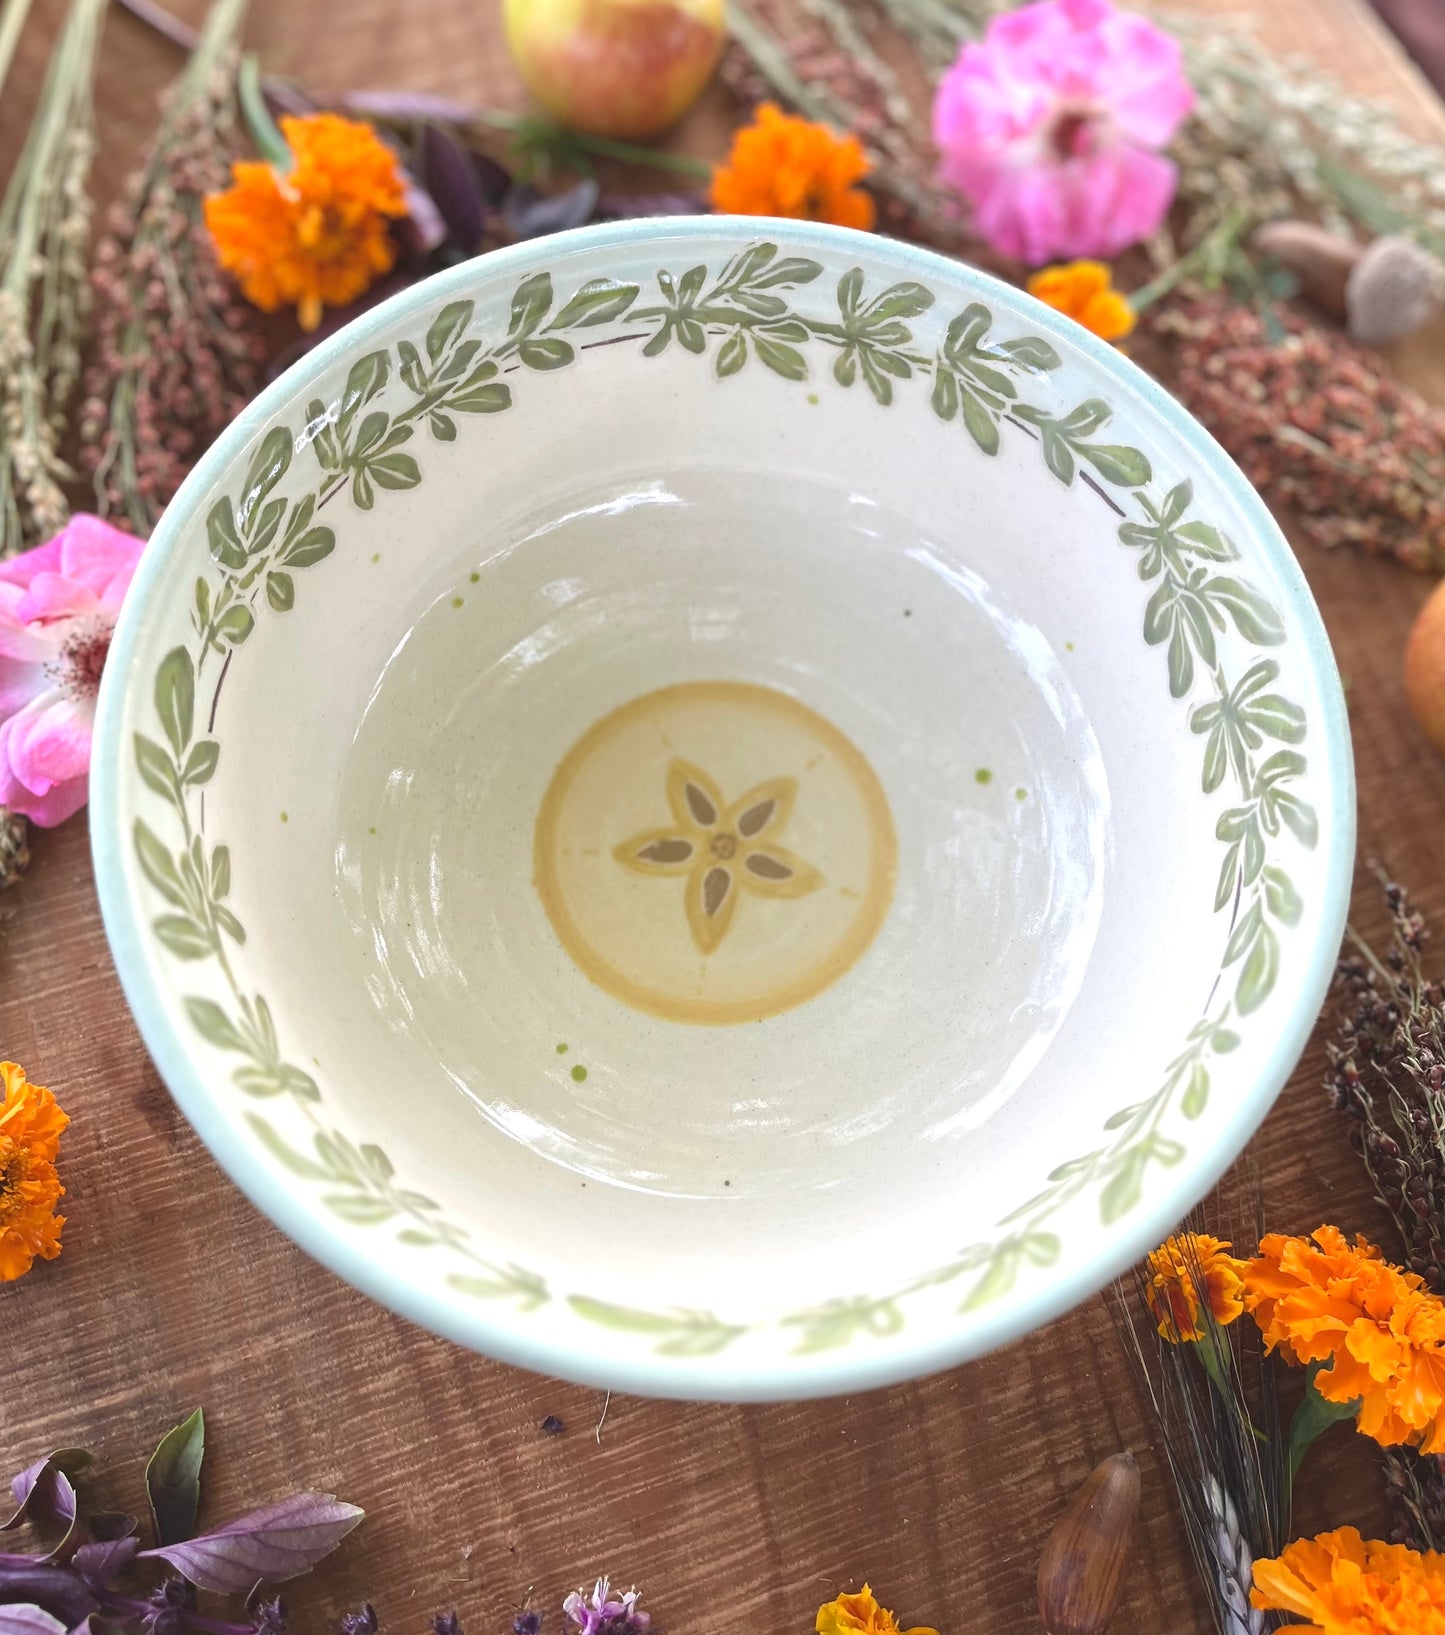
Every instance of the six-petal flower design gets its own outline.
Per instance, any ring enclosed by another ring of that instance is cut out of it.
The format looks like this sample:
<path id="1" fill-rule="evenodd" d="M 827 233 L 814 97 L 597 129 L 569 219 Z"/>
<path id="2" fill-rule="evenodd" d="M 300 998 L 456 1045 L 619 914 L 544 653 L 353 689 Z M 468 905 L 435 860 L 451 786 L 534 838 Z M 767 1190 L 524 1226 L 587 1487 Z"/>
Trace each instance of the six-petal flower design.
<path id="1" fill-rule="evenodd" d="M 685 879 L 684 908 L 693 940 L 704 956 L 713 953 L 731 928 L 742 893 L 777 899 L 801 898 L 826 884 L 820 871 L 775 842 L 790 819 L 797 792 L 797 779 L 782 776 L 758 785 L 728 806 L 714 780 L 698 767 L 675 759 L 667 774 L 667 796 L 673 824 L 635 835 L 613 849 L 616 861 L 633 872 L 653 877 Z"/>

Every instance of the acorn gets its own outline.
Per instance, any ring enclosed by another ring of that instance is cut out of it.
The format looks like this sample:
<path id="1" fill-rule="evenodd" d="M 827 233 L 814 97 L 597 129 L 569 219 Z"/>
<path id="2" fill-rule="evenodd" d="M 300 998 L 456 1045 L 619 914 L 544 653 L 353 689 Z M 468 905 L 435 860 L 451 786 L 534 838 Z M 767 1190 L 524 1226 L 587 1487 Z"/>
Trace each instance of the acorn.
<path id="1" fill-rule="evenodd" d="M 1434 316 L 1445 299 L 1445 271 L 1436 259 L 1407 236 L 1386 234 L 1364 246 L 1306 221 L 1277 219 L 1258 228 L 1251 239 L 1256 250 L 1292 272 L 1299 281 L 1300 293 L 1323 312 L 1345 322 L 1351 336 L 1365 345 L 1379 346 L 1418 330 Z"/>
<path id="2" fill-rule="evenodd" d="M 1120 1602 L 1142 1487 L 1138 1465 L 1130 1452 L 1123 1452 L 1105 1459 L 1091 1472 L 1058 1521 L 1044 1546 L 1038 1574 L 1038 1608 L 1046 1635 L 1104 1635 Z"/>

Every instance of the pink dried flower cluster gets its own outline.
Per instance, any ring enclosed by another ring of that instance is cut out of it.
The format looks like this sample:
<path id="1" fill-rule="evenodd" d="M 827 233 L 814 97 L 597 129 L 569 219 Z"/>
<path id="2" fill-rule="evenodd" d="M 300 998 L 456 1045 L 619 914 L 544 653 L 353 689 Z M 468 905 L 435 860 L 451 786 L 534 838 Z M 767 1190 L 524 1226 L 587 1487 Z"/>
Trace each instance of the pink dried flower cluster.
<path id="1" fill-rule="evenodd" d="M 1216 297 L 1163 310 L 1153 326 L 1169 337 L 1177 369 L 1172 389 L 1215 435 L 1268 500 L 1295 513 L 1301 534 L 1322 546 L 1352 545 L 1370 554 L 1388 554 L 1417 571 L 1445 571 L 1445 413 L 1387 374 L 1379 359 L 1337 331 L 1316 327 L 1291 308 L 1275 308 L 1271 316 L 1284 333 L 1272 332 L 1257 311 Z"/>
<path id="2" fill-rule="evenodd" d="M 1178 172 L 1162 153 L 1193 106 L 1194 94 L 1182 71 L 1179 44 L 1148 20 L 1101 0 L 1040 0 L 993 19 L 980 42 L 968 42 L 940 86 L 934 109 L 934 136 L 941 155 L 940 176 L 969 200 L 978 233 L 994 250 L 1032 265 L 1077 258 L 1111 258 L 1159 229 L 1174 197 Z"/>
<path id="3" fill-rule="evenodd" d="M 230 151 L 223 134 L 229 123 L 219 111 L 230 80 L 218 71 L 216 97 L 200 97 L 165 126 L 165 134 L 125 200 L 111 211 L 91 271 L 97 319 L 97 361 L 87 373 L 80 426 L 85 460 L 95 479 L 98 500 L 106 509 L 121 513 L 140 531 L 148 531 L 199 456 L 256 391 L 265 353 L 254 314 L 216 264 L 209 237 L 200 227 L 202 199 L 228 182 Z"/>

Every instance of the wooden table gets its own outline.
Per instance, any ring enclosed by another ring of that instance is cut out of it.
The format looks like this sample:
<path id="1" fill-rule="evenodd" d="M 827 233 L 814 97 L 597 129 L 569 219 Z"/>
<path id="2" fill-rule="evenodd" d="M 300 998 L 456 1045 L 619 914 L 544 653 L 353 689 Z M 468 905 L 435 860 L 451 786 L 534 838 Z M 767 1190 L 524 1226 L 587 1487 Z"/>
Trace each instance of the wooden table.
<path id="1" fill-rule="evenodd" d="M 431 1612 L 456 1605 L 472 1635 L 495 1635 L 532 1584 L 550 1598 L 604 1570 L 641 1585 L 667 1627 L 691 1635 L 802 1635 L 821 1601 L 867 1577 L 903 1614 L 953 1635 L 1037 1632 L 1032 1578 L 1052 1517 L 1099 1457 L 1132 1446 L 1143 1465 L 1145 1499 L 1120 1632 L 1208 1630 L 1168 1483 L 1115 1333 L 1099 1300 L 994 1356 L 922 1382 L 847 1400 L 745 1408 L 614 1400 L 600 1435 L 601 1394 L 540 1379 L 465 1353 L 369 1303 L 295 1249 L 230 1186 L 171 1103 L 125 1009 L 101 929 L 82 818 L 38 839 L 32 872 L 2 903 L 17 913 L 0 933 L 0 1049 L 58 1092 L 74 1120 L 64 1151 L 68 1222 L 64 1257 L 0 1292 L 0 1467 L 9 1472 L 59 1444 L 89 1444 L 101 1455 L 96 1483 L 107 1506 L 138 1509 L 140 1466 L 159 1434 L 200 1403 L 210 1422 L 206 1514 L 215 1520 L 304 1484 L 331 1490 L 365 1507 L 370 1519 L 329 1563 L 288 1592 L 296 1630 L 320 1630 L 365 1596 L 376 1602 L 386 1631 L 423 1635 Z M 1300 549 L 1348 681 L 1359 777 L 1361 856 L 1381 855 L 1445 931 L 1445 767 L 1409 724 L 1398 674 L 1402 642 L 1430 583 L 1387 564 Z M 495 0 L 254 0 L 248 38 L 273 69 L 321 88 L 405 84 L 500 105 L 520 97 L 500 43 Z M 1388 1230 L 1321 1094 L 1321 1033 L 1251 1149 L 1275 1228 Z M 1259 24 L 1277 47 L 1311 54 L 1354 88 L 1393 99 L 1418 133 L 1445 140 L 1445 113 L 1372 16 L 1353 0 L 1269 0 Z M 113 13 L 106 28 L 100 96 L 102 196 L 132 166 L 177 57 L 130 18 Z M 1340 1430 L 1327 1441 L 1298 1507 L 1301 1528 L 1384 1521 L 1370 1446 Z M 38 0 L 0 119 L 0 156 L 14 155 L 62 0 Z M 1402 371 L 1445 401 L 1445 325 L 1403 349 Z M 717 91 L 678 136 L 689 151 L 717 153 L 733 113 Z M 1363 878 L 1355 912 L 1367 933 L 1383 926 L 1375 884 Z M 1194 0 L 1211 14 L 1251 10 L 1250 0 Z M 560 1437 L 539 1429 L 549 1413 L 565 1421 Z"/>

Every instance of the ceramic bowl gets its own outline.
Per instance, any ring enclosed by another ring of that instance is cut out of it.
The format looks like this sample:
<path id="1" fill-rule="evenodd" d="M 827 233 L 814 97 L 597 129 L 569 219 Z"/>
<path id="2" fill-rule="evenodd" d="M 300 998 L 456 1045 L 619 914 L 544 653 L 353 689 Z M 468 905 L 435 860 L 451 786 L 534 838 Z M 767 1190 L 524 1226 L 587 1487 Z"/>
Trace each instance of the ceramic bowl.
<path id="1" fill-rule="evenodd" d="M 1354 837 L 1351 763 L 1340 686 L 1321 624 L 1293 557 L 1249 486 L 1196 424 L 1120 354 L 1011 288 L 907 245 L 809 225 L 710 218 L 593 228 L 486 256 L 381 305 L 317 348 L 260 397 L 201 463 L 155 533 L 120 623 L 100 702 L 92 829 L 105 921 L 130 1004 L 172 1094 L 230 1175 L 291 1237 L 354 1284 L 421 1323 L 496 1357 L 607 1387 L 689 1397 L 775 1398 L 854 1389 L 950 1365 L 1055 1317 L 1159 1240 L 1244 1144 L 1295 1064 L 1324 993 L 1343 924 Z"/>

